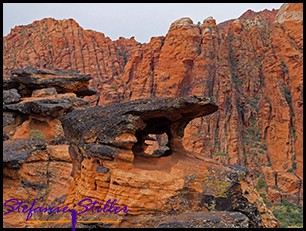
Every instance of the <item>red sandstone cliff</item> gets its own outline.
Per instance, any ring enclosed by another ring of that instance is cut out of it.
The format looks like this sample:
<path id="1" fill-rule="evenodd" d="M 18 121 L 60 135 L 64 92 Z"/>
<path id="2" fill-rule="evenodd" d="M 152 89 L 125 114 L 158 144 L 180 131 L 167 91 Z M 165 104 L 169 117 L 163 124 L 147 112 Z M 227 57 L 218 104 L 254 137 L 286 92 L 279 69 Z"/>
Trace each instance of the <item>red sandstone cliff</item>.
<path id="1" fill-rule="evenodd" d="M 101 33 L 83 29 L 72 19 L 66 20 L 44 19 L 25 26 L 14 27 L 10 34 L 4 37 L 3 50 L 3 70 L 6 78 L 9 74 L 10 70 L 30 66 L 41 68 L 77 69 L 83 73 L 90 73 L 94 77 L 90 85 L 101 93 L 92 100 L 102 104 L 141 98 L 172 96 L 203 95 L 211 97 L 219 107 L 218 112 L 205 118 L 192 120 L 185 130 L 184 144 L 187 149 L 200 155 L 212 157 L 223 163 L 246 165 L 254 169 L 254 185 L 258 179 L 265 179 L 269 190 L 260 189 L 271 201 L 286 197 L 297 203 L 302 203 L 302 193 L 303 103 L 302 95 L 303 91 L 303 21 L 303 4 L 285 4 L 277 11 L 264 11 L 257 13 L 249 11 L 236 20 L 232 20 L 218 25 L 213 18 L 209 17 L 200 25 L 196 25 L 188 18 L 182 18 L 172 23 L 166 36 L 152 38 L 148 44 L 141 44 L 133 39 L 121 38 L 113 42 Z"/>

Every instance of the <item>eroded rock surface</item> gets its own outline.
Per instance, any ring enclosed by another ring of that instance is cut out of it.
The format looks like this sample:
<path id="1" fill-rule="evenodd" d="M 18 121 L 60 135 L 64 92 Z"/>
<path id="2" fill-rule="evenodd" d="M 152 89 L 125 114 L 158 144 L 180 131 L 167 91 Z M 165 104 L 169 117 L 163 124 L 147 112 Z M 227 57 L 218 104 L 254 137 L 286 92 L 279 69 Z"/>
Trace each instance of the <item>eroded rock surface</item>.
<path id="1" fill-rule="evenodd" d="M 71 160 L 68 153 L 68 147 L 65 140 L 62 126 L 59 120 L 60 116 L 73 110 L 88 107 L 89 103 L 72 92 L 61 93 L 60 90 L 72 90 L 74 85 L 74 92 L 80 92 L 79 89 L 88 90 L 88 80 L 81 80 L 81 84 L 77 82 L 84 76 L 78 76 L 77 72 L 46 70 L 28 68 L 23 70 L 19 70 L 14 72 L 17 76 L 15 80 L 9 79 L 10 84 L 4 85 L 7 90 L 3 90 L 3 161 L 3 185 L 4 201 L 13 198 L 17 198 L 31 204 L 35 198 L 40 206 L 48 206 L 55 200 L 64 196 L 69 185 L 72 179 L 70 173 L 72 166 Z M 12 213 L 4 217 L 4 227 L 33 227 L 33 224 L 26 223 L 24 214 L 20 213 Z M 68 76 L 66 82 L 57 76 L 60 73 Z M 49 85 L 52 81 L 48 75 L 52 75 L 53 80 L 53 84 Z M 74 79 L 68 77 L 75 74 Z M 29 97 L 24 97 L 27 93 Z"/>
<path id="2" fill-rule="evenodd" d="M 77 94 L 84 94 L 90 96 L 93 92 L 88 88 L 90 75 L 80 75 L 78 71 L 54 70 L 28 68 L 11 71 L 12 75 L 9 81 L 15 81 L 17 85 L 16 88 L 3 90 L 3 110 L 4 108 L 3 127 L 4 131 L 9 137 L 16 138 L 29 138 L 31 134 L 31 130 L 37 130 L 41 132 L 41 137 L 47 138 L 47 141 L 55 140 L 62 129 L 58 118 L 63 115 L 73 110 L 89 107 L 89 102 L 77 96 Z M 7 88 L 13 85 L 3 85 Z"/>
<path id="3" fill-rule="evenodd" d="M 84 30 L 74 19 L 58 20 L 50 18 L 36 21 L 30 24 L 13 28 L 9 34 L 3 38 L 3 71 L 6 78 L 10 76 L 12 70 L 29 66 L 40 68 L 76 69 L 82 73 L 92 73 L 90 84 L 99 93 L 90 97 L 92 105 L 103 105 L 116 102 L 155 97 L 172 97 L 194 95 L 205 95 L 213 97 L 220 110 L 210 118 L 198 118 L 190 122 L 185 130 L 184 145 L 189 151 L 198 153 L 205 157 L 211 157 L 221 163 L 244 165 L 251 167 L 264 177 L 269 190 L 262 189 L 261 193 L 266 195 L 268 200 L 275 202 L 285 198 L 297 204 L 303 204 L 303 128 L 303 3 L 285 3 L 278 9 L 256 12 L 249 10 L 242 14 L 239 18 L 220 23 L 208 15 L 203 15 L 203 21 L 197 23 L 188 18 L 178 19 L 171 24 L 166 35 L 152 38 L 148 43 L 142 44 L 131 38 L 123 38 L 113 41 L 102 33 L 90 30 Z M 5 89 L 18 88 L 21 84 L 15 81 L 4 79 Z M 45 76 L 52 77 L 52 71 L 41 71 Z M 17 76 L 26 75 L 26 71 L 16 72 Z M 258 177 L 253 177 L 254 187 L 258 182 Z M 30 92 L 18 92 L 23 96 Z M 276 186 L 281 190 L 273 190 Z"/>
<path id="4" fill-rule="evenodd" d="M 90 74 L 81 74 L 76 70 L 71 71 L 59 69 L 54 70 L 44 69 L 38 69 L 31 67 L 26 67 L 28 68 L 12 70 L 11 73 L 11 85 L 13 81 L 18 85 L 20 91 L 23 96 L 29 96 L 30 92 L 36 89 L 51 88 L 49 87 L 55 88 L 58 93 L 74 93 L 78 96 L 92 95 L 97 92 L 88 88 L 89 82 L 92 78 Z"/>
<path id="5" fill-rule="evenodd" d="M 81 209 L 77 204 L 82 198 L 89 197 L 104 202 L 109 199 L 116 199 L 119 206 L 126 205 L 129 209 L 128 215 L 124 216 L 120 224 L 113 224 L 113 227 L 203 227 L 206 219 L 208 224 L 216 223 L 216 227 L 275 227 L 279 224 L 271 213 L 265 212 L 272 222 L 264 224 L 261 214 L 258 209 L 258 202 L 251 203 L 243 195 L 240 182 L 245 180 L 247 171 L 237 167 L 220 165 L 212 159 L 205 158 L 185 150 L 182 144 L 184 129 L 190 120 L 200 116 L 206 116 L 216 111 L 218 107 L 208 98 L 196 96 L 189 97 L 146 99 L 114 104 L 106 106 L 98 106 L 82 110 L 74 111 L 61 117 L 66 138 L 70 141 L 69 152 L 73 165 L 72 175 L 74 180 L 70 186 L 65 203 L 77 210 Z M 164 155 L 156 156 L 144 155 L 144 146 L 149 134 L 165 134 L 169 137 L 168 150 Z M 219 213 L 208 214 L 214 211 L 231 211 L 235 213 Z M 171 222 L 181 216 L 179 223 Z M 207 218 L 200 212 L 208 212 Z M 228 221 L 227 225 L 220 221 L 224 219 Z"/>

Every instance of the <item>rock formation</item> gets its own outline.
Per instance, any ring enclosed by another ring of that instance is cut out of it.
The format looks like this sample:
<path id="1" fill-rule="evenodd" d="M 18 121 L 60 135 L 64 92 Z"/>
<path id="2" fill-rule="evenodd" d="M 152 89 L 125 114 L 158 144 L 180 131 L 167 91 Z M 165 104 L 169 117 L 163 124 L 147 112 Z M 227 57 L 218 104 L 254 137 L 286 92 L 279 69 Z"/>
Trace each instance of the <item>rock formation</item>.
<path id="1" fill-rule="evenodd" d="M 53 75 L 46 69 L 75 69 L 84 74 L 82 79 L 87 81 L 86 72 L 91 74 L 90 89 L 78 91 L 73 87 L 66 90 L 57 85 L 47 86 L 55 88 L 58 93 L 72 92 L 89 101 L 91 105 L 103 105 L 140 99 L 167 97 L 184 97 L 192 95 L 204 95 L 212 99 L 220 109 L 211 115 L 194 119 L 186 126 L 182 140 L 183 148 L 201 158 L 211 158 L 222 164 L 240 165 L 249 169 L 249 188 L 256 188 L 272 203 L 285 198 L 297 204 L 303 205 L 303 138 L 303 7 L 302 3 L 286 3 L 278 10 L 256 12 L 249 10 L 239 18 L 217 24 L 211 16 L 198 25 L 188 18 L 179 19 L 171 24 L 168 32 L 165 36 L 153 37 L 148 44 L 140 44 L 132 38 L 128 39 L 122 38 L 112 41 L 102 33 L 83 29 L 72 19 L 65 20 L 45 19 L 23 26 L 18 26 L 12 29 L 10 34 L 3 38 L 3 62 L 5 104 L 18 104 L 20 97 L 29 97 L 35 87 L 20 81 L 8 79 L 12 70 L 31 66 L 42 70 L 35 73 L 50 79 Z M 27 123 L 19 126 L 25 120 L 16 115 L 22 111 L 25 103 L 13 106 L 13 111 L 3 113 L 5 127 L 2 139 L 24 138 L 23 130 L 29 131 Z M 140 156 L 154 158 L 168 154 L 169 145 L 162 145 L 161 134 L 149 135 L 138 149 L 142 150 Z M 64 103 L 56 116 L 69 111 Z M 43 95 L 53 94 L 54 89 L 32 94 Z M 29 104 L 35 110 L 37 104 L 44 105 L 44 101 Z M 127 145 L 133 142 L 134 137 L 124 137 L 120 140 L 130 140 Z M 16 123 L 20 129 L 10 135 L 11 127 L 16 128 Z M 51 127 L 60 126 L 60 122 L 56 119 Z M 50 138 L 50 128 L 43 131 Z M 43 110 L 52 114 L 52 107 Z M 45 112 L 34 112 L 41 117 Z M 120 156 L 128 158 L 127 152 Z M 28 77 L 21 81 L 34 80 Z M 165 144 L 170 141 L 163 138 Z M 263 181 L 267 187 L 261 187 Z M 89 147 L 95 151 L 95 146 Z M 89 163 L 85 168 L 91 168 Z M 26 76 L 27 70 L 22 75 Z"/>
<path id="2" fill-rule="evenodd" d="M 260 190 L 262 194 L 266 194 L 268 199 L 273 202 L 286 198 L 296 203 L 302 204 L 303 197 L 302 182 L 302 89 L 303 76 L 302 67 L 303 54 L 302 37 L 302 4 L 284 4 L 280 11 L 266 11 L 258 13 L 250 12 L 231 22 L 219 25 L 211 18 L 205 19 L 200 26 L 196 26 L 190 19 L 183 18 L 174 22 L 171 26 L 165 38 L 154 38 L 149 44 L 145 44 L 133 54 L 127 63 L 123 79 L 124 98 L 131 99 L 171 96 L 175 97 L 193 94 L 203 94 L 213 98 L 220 108 L 210 119 L 202 118 L 191 121 L 185 131 L 184 145 L 190 151 L 214 158 L 222 163 L 237 164 L 252 167 L 256 172 L 254 176 L 254 186 L 258 185 L 257 180 L 263 177 L 268 186 L 268 191 L 264 189 Z M 291 10 L 295 13 L 287 12 Z"/>
<path id="3" fill-rule="evenodd" d="M 77 205 L 80 200 L 87 197 L 104 201 L 116 199 L 119 206 L 127 206 L 130 212 L 114 227 L 207 227 L 215 223 L 214 227 L 274 227 L 279 225 L 271 213 L 259 211 L 259 202 L 251 203 L 244 196 L 240 181 L 246 178 L 246 171 L 241 168 L 229 165 L 223 166 L 211 159 L 186 151 L 183 146 L 182 141 L 185 126 L 194 118 L 208 115 L 216 111 L 218 107 L 211 102 L 208 98 L 194 96 L 188 97 L 143 99 L 130 102 L 117 103 L 106 106 L 98 106 L 71 112 L 61 118 L 66 138 L 70 141 L 69 152 L 73 164 L 72 175 L 74 180 L 70 187 L 65 203 L 78 210 L 83 209 Z M 168 150 L 159 157 L 144 155 L 145 140 L 149 134 L 164 134 L 168 136 Z M 267 216 L 264 224 L 261 213 Z M 210 213 L 210 211 L 225 211 L 221 213 Z M 203 226 L 203 220 L 209 221 Z M 228 222 L 223 222 L 224 218 Z"/>
<path id="4" fill-rule="evenodd" d="M 132 39 L 127 39 L 121 38 L 115 42 L 112 41 L 102 33 L 90 30 L 83 30 L 73 19 L 63 20 L 58 20 L 47 18 L 42 20 L 36 21 L 32 25 L 14 27 L 11 32 L 11 36 L 5 37 L 3 45 L 4 52 L 3 59 L 6 60 L 3 68 L 4 76 L 9 77 L 12 69 L 22 69 L 29 66 L 41 69 L 45 68 L 50 69 L 77 70 L 83 73 L 91 73 L 93 78 L 89 85 L 102 93 L 104 100 L 113 101 L 118 95 L 114 88 L 120 81 L 120 76 L 122 75 L 124 66 L 129 58 L 134 48 L 141 44 Z M 92 97 L 97 101 L 97 97 Z"/>
<path id="5" fill-rule="evenodd" d="M 82 98 L 78 98 L 74 92 L 81 92 L 91 94 L 91 90 L 88 87 L 90 76 L 86 76 L 86 79 L 74 72 L 59 70 L 46 70 L 30 68 L 19 70 L 12 71 L 12 78 L 4 81 L 3 101 L 3 185 L 4 201 L 14 197 L 29 203 L 36 199 L 40 204 L 48 205 L 57 198 L 64 196 L 71 180 L 70 171 L 72 164 L 68 152 L 68 146 L 65 140 L 62 126 L 59 120 L 60 116 L 73 110 L 88 107 L 89 103 Z M 11 213 L 5 217 L 4 223 L 5 227 L 30 227 L 26 224 L 24 214 Z M 48 75 L 52 75 L 51 79 Z"/>

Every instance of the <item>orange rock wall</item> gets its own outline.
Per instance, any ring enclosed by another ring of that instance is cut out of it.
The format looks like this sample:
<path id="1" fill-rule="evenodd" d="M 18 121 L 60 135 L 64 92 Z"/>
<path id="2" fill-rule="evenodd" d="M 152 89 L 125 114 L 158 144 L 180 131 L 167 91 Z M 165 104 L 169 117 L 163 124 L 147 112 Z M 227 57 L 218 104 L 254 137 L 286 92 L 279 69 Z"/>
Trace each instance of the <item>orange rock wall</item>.
<path id="1" fill-rule="evenodd" d="M 167 96 L 171 97 L 193 95 L 203 95 L 211 97 L 219 107 L 218 112 L 210 116 L 193 120 L 185 130 L 184 144 L 186 149 L 215 159 L 223 163 L 246 165 L 254 170 L 254 186 L 259 177 L 263 176 L 269 188 L 268 192 L 262 189 L 262 193 L 266 193 L 271 201 L 287 197 L 297 203 L 302 203 L 302 195 L 303 101 L 302 97 L 303 91 L 303 18 L 302 14 L 303 4 L 285 4 L 278 10 L 258 12 L 248 11 L 236 20 L 231 20 L 217 25 L 214 19 L 209 17 L 200 25 L 193 24 L 192 20 L 188 18 L 179 19 L 171 24 L 168 33 L 164 36 L 152 38 L 148 44 L 141 44 L 133 39 L 121 38 L 113 42 L 102 33 L 82 29 L 73 19 L 65 20 L 44 19 L 25 26 L 15 27 L 9 35 L 5 36 L 3 45 L 4 75 L 8 76 L 11 69 L 27 67 L 25 66 L 77 69 L 83 73 L 90 73 L 93 77 L 91 85 L 101 93 L 94 99 L 97 104 L 106 104 L 121 101 L 142 98 Z"/>

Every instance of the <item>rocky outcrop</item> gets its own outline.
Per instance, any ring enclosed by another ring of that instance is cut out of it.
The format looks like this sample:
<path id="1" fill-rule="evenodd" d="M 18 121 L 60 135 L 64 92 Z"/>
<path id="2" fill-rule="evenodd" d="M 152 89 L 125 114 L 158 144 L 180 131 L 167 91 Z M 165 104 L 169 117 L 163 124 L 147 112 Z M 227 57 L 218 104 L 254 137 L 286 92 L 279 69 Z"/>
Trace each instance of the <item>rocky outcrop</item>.
<path id="1" fill-rule="evenodd" d="M 208 98 L 195 96 L 183 98 L 159 98 L 149 99 L 110 105 L 106 107 L 100 106 L 96 107 L 92 107 L 87 110 L 79 110 L 62 117 L 61 121 L 65 130 L 65 136 L 72 141 L 80 141 L 84 143 L 89 143 L 96 142 L 102 144 L 108 144 L 115 146 L 126 148 L 130 147 L 129 143 L 122 142 L 121 140 L 131 140 L 131 144 L 136 141 L 131 135 L 142 136 L 150 134 L 158 134 L 167 133 L 169 139 L 170 146 L 173 144 L 172 139 L 176 139 L 183 136 L 183 131 L 188 122 L 195 117 L 204 116 L 212 113 L 216 111 L 218 107 L 210 102 Z M 131 136 L 125 134 L 130 132 Z M 103 120 L 98 119 L 103 116 Z M 182 144 L 175 144 L 182 146 Z"/>
<path id="2" fill-rule="evenodd" d="M 116 224 L 112 227 L 203 227 L 203 219 L 207 220 L 207 224 L 213 224 L 217 227 L 277 227 L 278 223 L 270 212 L 269 217 L 272 223 L 263 223 L 262 218 L 256 203 L 250 203 L 243 195 L 240 182 L 244 180 L 247 173 L 244 169 L 233 166 L 224 166 L 211 159 L 189 152 L 184 149 L 182 142 L 185 127 L 193 118 L 209 115 L 219 108 L 207 98 L 195 96 L 190 97 L 162 98 L 146 99 L 95 107 L 71 112 L 61 117 L 66 138 L 70 141 L 69 152 L 73 165 L 71 174 L 74 180 L 70 187 L 65 203 L 77 210 L 83 209 L 77 205 L 80 200 L 86 197 L 95 198 L 103 202 L 116 199 L 119 206 L 128 206 L 129 214 L 125 215 L 119 224 Z M 149 134 L 153 135 L 164 134 L 168 135 L 168 149 L 164 154 L 157 157 L 145 154 L 146 140 Z M 200 213 L 211 211 L 234 211 L 219 213 Z M 226 218 L 228 223 L 222 222 Z M 136 223 L 141 218 L 141 223 Z"/>
<path id="3" fill-rule="evenodd" d="M 14 142 L 10 141 L 4 142 L 3 157 L 3 163 L 11 163 L 15 161 L 16 165 L 21 164 L 28 159 L 30 155 L 33 151 L 46 148 L 45 142 L 41 140 L 31 138 L 33 139 L 18 139 Z"/>
<path id="4" fill-rule="evenodd" d="M 3 46 L 4 53 L 2 58 L 6 61 L 3 67 L 3 72 L 5 77 L 9 77 L 13 69 L 23 69 L 29 66 L 41 69 L 52 69 L 77 70 L 83 73 L 91 73 L 94 80 L 90 82 L 90 86 L 95 89 L 101 91 L 104 101 L 110 102 L 115 99 L 119 100 L 117 91 L 114 88 L 120 83 L 120 79 L 127 61 L 136 47 L 141 45 L 132 38 L 130 39 L 121 38 L 116 41 L 112 41 L 102 33 L 90 30 L 85 30 L 76 23 L 73 19 L 57 20 L 51 18 L 47 18 L 40 21 L 36 21 L 32 24 L 25 26 L 17 26 L 11 30 L 11 36 L 6 37 Z M 93 97 L 96 102 L 98 97 Z M 23 52 L 24 49 L 28 51 Z"/>
<path id="5" fill-rule="evenodd" d="M 82 108 L 89 107 L 89 102 L 75 95 L 81 92 L 86 95 L 91 95 L 93 91 L 88 88 L 90 75 L 78 75 L 78 71 L 50 70 L 46 70 L 31 68 L 12 71 L 12 77 L 4 82 L 16 83 L 12 85 L 4 85 L 5 89 L 11 86 L 17 87 L 12 89 L 3 90 L 3 105 L 4 113 L 3 122 L 4 120 L 3 129 L 10 137 L 17 138 L 29 138 L 31 135 L 31 130 L 41 132 L 40 136 L 47 138 L 47 141 L 55 140 L 56 136 L 58 136 L 61 129 L 61 125 L 58 119 L 62 115 L 74 110 Z"/>
<path id="6" fill-rule="evenodd" d="M 3 153 L 3 201 L 13 198 L 18 198 L 18 200 L 22 200 L 26 203 L 31 204 L 35 198 L 40 205 L 41 206 L 49 206 L 53 201 L 66 195 L 66 190 L 73 179 L 70 175 L 69 172 L 72 167 L 72 164 L 68 154 L 68 144 L 58 145 L 50 145 L 39 139 L 32 138 L 30 139 L 19 139 L 4 141 L 3 144 L 4 148 Z M 18 227 L 22 228 L 27 227 L 33 227 L 33 224 L 25 223 L 25 214 L 19 213 L 10 213 L 9 215 L 5 215 L 3 223 L 5 227 L 9 228 Z M 38 213 L 34 218 L 38 219 Z"/>
<path id="7" fill-rule="evenodd" d="M 184 18 L 175 22 L 171 25 L 165 38 L 153 38 L 149 44 L 145 44 L 133 54 L 126 66 L 126 70 L 123 76 L 125 99 L 132 99 L 169 96 L 174 97 L 196 94 L 205 94 L 215 100 L 219 107 L 219 111 L 210 118 L 202 118 L 191 121 L 185 131 L 184 144 L 187 149 L 215 159 L 222 163 L 238 164 L 252 167 L 260 174 L 264 174 L 264 179 L 268 186 L 268 190 L 261 189 L 261 193 L 267 195 L 268 199 L 273 202 L 286 198 L 293 202 L 302 204 L 303 196 L 302 183 L 302 115 L 302 79 L 303 75 L 302 68 L 303 53 L 302 38 L 302 18 L 297 16 L 291 17 L 292 14 L 302 16 L 302 4 L 284 4 L 280 11 L 248 12 L 238 19 L 218 26 L 212 18 L 205 19 L 202 24 L 197 26 L 189 19 Z M 254 177 L 254 186 L 256 186 L 258 178 Z"/>
<path id="8" fill-rule="evenodd" d="M 88 88 L 89 82 L 91 79 L 91 75 L 83 75 L 78 72 L 79 71 L 55 70 L 39 69 L 28 67 L 27 68 L 15 70 L 12 70 L 12 74 L 9 80 L 5 80 L 3 81 L 16 85 L 20 92 L 23 97 L 30 96 L 35 89 L 53 88 L 59 93 L 74 93 L 78 96 L 88 96 L 92 95 L 97 92 Z M 7 83 L 4 83 L 5 88 Z M 35 98 L 35 94 L 31 96 L 34 96 Z M 51 93 L 49 92 L 47 95 Z"/>
<path id="9" fill-rule="evenodd" d="M 3 71 L 6 78 L 10 75 L 10 70 L 32 66 L 38 68 L 55 68 L 76 69 L 82 73 L 91 73 L 93 78 L 90 82 L 90 86 L 97 91 L 97 95 L 87 96 L 92 105 L 104 105 L 117 102 L 156 97 L 176 97 L 192 95 L 205 95 L 213 99 L 220 109 L 209 117 L 200 117 L 193 120 L 186 126 L 182 142 L 185 149 L 204 158 L 212 158 L 219 163 L 241 165 L 252 169 L 250 182 L 271 202 L 287 199 L 297 204 L 303 204 L 303 138 L 303 30 L 302 3 L 285 4 L 278 10 L 255 12 L 250 10 L 237 19 L 218 24 L 211 16 L 198 25 L 194 24 L 191 19 L 183 18 L 172 23 L 166 36 L 154 37 L 148 44 L 141 44 L 132 39 L 121 38 L 113 42 L 101 33 L 83 29 L 72 19 L 66 20 L 44 19 L 25 26 L 17 26 L 3 39 Z M 156 147 L 162 147 L 161 142 L 157 144 L 145 138 L 144 157 L 154 153 Z M 20 123 L 15 112 L 5 112 L 4 120 L 7 125 L 13 121 Z M 20 83 L 6 79 L 3 83 L 6 90 L 19 87 Z M 129 141 L 127 145 L 131 145 L 134 138 L 122 136 Z M 165 150 L 155 152 L 157 156 L 164 154 Z M 265 182 L 267 187 L 259 187 L 261 182 Z M 5 131 L 3 139 L 11 135 Z M 19 89 L 19 95 L 24 96 Z"/>
<path id="10" fill-rule="evenodd" d="M 76 75 L 70 79 L 71 73 L 67 76 L 65 81 L 57 81 L 65 77 L 55 75 L 58 73 L 64 73 L 64 71 L 40 70 L 39 69 L 27 68 L 27 69 L 14 71 L 14 78 L 5 82 L 14 84 L 3 85 L 8 90 L 3 90 L 3 160 L 3 185 L 4 201 L 15 197 L 30 204 L 35 199 L 42 205 L 48 206 L 55 200 L 64 196 L 69 185 L 72 179 L 70 173 L 72 166 L 71 160 L 68 153 L 68 146 L 65 141 L 62 126 L 59 120 L 59 117 L 73 110 L 89 107 L 89 103 L 72 92 L 66 93 L 57 92 L 57 89 L 70 89 L 77 93 L 80 88 L 85 92 L 90 92 L 88 88 L 88 80 L 81 80 L 81 76 Z M 24 214 L 18 214 L 12 213 L 4 217 L 4 227 L 33 227 L 25 222 Z M 43 78 L 52 73 L 53 82 Z M 23 97 L 28 94 L 32 94 L 32 97 Z M 9 87 L 17 87 L 10 90 Z M 69 73 L 65 71 L 66 75 Z"/>
<path id="11" fill-rule="evenodd" d="M 21 97 L 16 89 L 11 89 L 9 90 L 4 90 L 3 93 L 3 102 L 4 106 L 6 104 L 16 103 L 20 101 L 20 97 Z"/>

